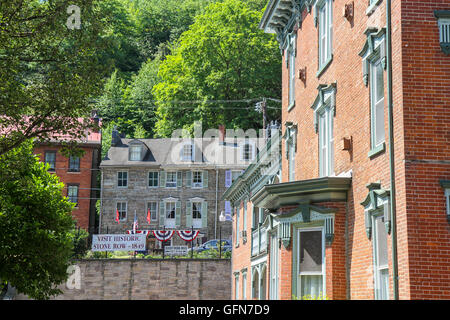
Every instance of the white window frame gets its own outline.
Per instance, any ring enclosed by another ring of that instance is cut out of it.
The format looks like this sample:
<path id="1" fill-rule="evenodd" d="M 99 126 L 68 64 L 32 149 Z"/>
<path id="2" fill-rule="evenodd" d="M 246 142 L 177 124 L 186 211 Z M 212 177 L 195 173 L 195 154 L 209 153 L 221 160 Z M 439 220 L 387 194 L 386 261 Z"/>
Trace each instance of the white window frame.
<path id="1" fill-rule="evenodd" d="M 177 188 L 177 171 L 167 171 L 166 174 L 165 187 L 168 188 Z M 169 182 L 169 175 L 173 175 L 172 174 L 175 176 L 175 180 L 170 180 Z M 168 183 L 171 183 L 175 185 L 168 185 Z"/>
<path id="2" fill-rule="evenodd" d="M 142 145 L 135 144 L 131 144 L 129 147 L 130 157 L 129 155 L 129 160 L 132 161 L 140 161 L 142 156 Z"/>
<path id="3" fill-rule="evenodd" d="M 165 226 L 169 228 L 174 228 L 176 225 L 176 205 L 177 201 L 175 200 L 164 200 L 165 204 L 164 213 L 165 211 Z M 173 218 L 168 218 L 169 212 L 170 210 L 169 205 L 170 205 L 173 204 Z M 168 222 L 171 222 L 169 226 L 168 223 Z M 173 221 L 173 226 L 172 224 Z"/>
<path id="4" fill-rule="evenodd" d="M 247 270 L 243 270 L 245 271 L 242 271 L 242 298 L 243 300 L 247 300 L 246 295 L 247 297 Z"/>
<path id="5" fill-rule="evenodd" d="M 182 145 L 180 152 L 181 161 L 184 162 L 190 162 L 194 161 L 195 157 L 195 146 L 193 142 L 187 142 Z M 189 153 L 187 153 L 185 152 L 185 148 L 189 146 L 191 149 Z"/>
<path id="6" fill-rule="evenodd" d="M 151 188 L 159 188 L 159 186 L 160 176 L 159 171 L 149 171 L 147 177 L 148 187 Z M 155 174 L 157 175 L 156 182 L 156 186 L 150 186 L 150 174 L 154 174 L 153 175 L 152 181 L 155 181 Z"/>
<path id="7" fill-rule="evenodd" d="M 71 184 L 67 184 L 67 196 L 70 202 L 74 203 L 76 208 L 79 204 L 79 185 Z M 76 193 L 76 195 L 71 195 L 71 189 L 72 191 L 75 187 Z M 72 198 L 74 198 L 74 196 L 76 201 L 72 201 Z"/>
<path id="8" fill-rule="evenodd" d="M 333 109 L 328 106 L 320 110 L 318 117 L 318 130 L 319 152 L 319 177 L 334 176 L 334 134 L 333 130 L 334 120 L 334 113 Z"/>
<path id="9" fill-rule="evenodd" d="M 128 188 L 129 180 L 129 174 L 127 170 L 121 170 L 123 171 L 118 171 L 116 176 L 117 178 L 117 182 L 116 184 L 117 188 Z M 119 186 L 119 181 L 124 181 L 123 177 L 123 173 L 126 173 L 126 177 L 125 182 L 126 180 L 126 186 Z M 120 172 L 122 174 L 122 178 L 120 180 L 119 176 Z"/>
<path id="10" fill-rule="evenodd" d="M 190 200 L 192 207 L 192 224 L 193 228 L 198 229 L 199 229 L 203 227 L 202 225 L 203 207 L 204 199 L 192 199 Z M 195 203 L 197 207 L 197 211 L 200 215 L 200 218 L 194 218 L 194 205 Z"/>
<path id="11" fill-rule="evenodd" d="M 127 218 L 128 206 L 127 201 L 116 201 L 116 207 L 115 205 L 116 210 L 119 210 L 119 216 L 119 221 L 123 221 L 122 222 L 127 220 Z M 122 205 L 121 204 L 121 209 L 120 211 L 118 207 L 118 203 L 125 204 L 125 208 L 124 213 L 125 211 L 124 217 L 120 218 L 121 214 L 123 211 Z"/>
<path id="12" fill-rule="evenodd" d="M 157 222 L 159 217 L 158 216 L 159 210 L 158 205 L 159 205 L 157 200 L 148 200 L 146 204 L 147 208 L 146 213 L 146 215 L 149 209 L 150 209 L 149 204 L 152 203 L 156 204 L 155 208 L 156 208 L 154 212 L 151 210 L 151 214 L 150 219 L 151 217 L 151 222 Z"/>
<path id="13" fill-rule="evenodd" d="M 384 123 L 385 125 L 384 106 L 385 97 L 384 90 L 385 89 L 384 82 L 384 72 L 383 63 L 381 57 L 377 58 L 369 62 L 370 74 L 370 79 L 369 84 L 370 84 L 371 126 L 371 150 L 373 150 L 382 147 L 385 142 L 385 136 L 386 138 Z M 381 68 L 383 76 L 383 84 L 382 88 L 383 92 L 383 96 L 381 98 L 377 96 L 378 88 L 379 84 L 377 80 L 377 68 Z M 379 112 L 377 112 L 380 107 L 382 111 L 382 116 L 380 121 Z M 382 138 L 378 136 L 377 132 L 382 129 Z M 381 129 L 377 127 L 381 125 Z"/>
<path id="14" fill-rule="evenodd" d="M 269 300 L 278 300 L 279 275 L 279 241 L 278 236 L 276 232 L 275 232 L 270 235 L 270 269 Z"/>
<path id="15" fill-rule="evenodd" d="M 254 142 L 249 140 L 244 141 L 246 142 L 241 143 L 240 149 L 241 161 L 248 162 L 250 162 L 254 160 L 256 155 L 256 146 Z M 246 146 L 250 146 L 251 148 L 249 152 L 246 151 Z M 249 158 L 246 157 L 246 154 L 248 153 Z"/>
<path id="16" fill-rule="evenodd" d="M 203 188 L 203 171 L 192 171 L 192 188 Z M 200 178 L 200 182 L 195 182 L 194 183 L 196 174 L 198 174 Z"/>
<path id="17" fill-rule="evenodd" d="M 316 5 L 316 9 L 318 21 L 318 74 L 320 74 L 326 67 L 331 61 L 333 56 L 332 53 L 333 23 L 333 0 L 319 0 Z"/>
<path id="18" fill-rule="evenodd" d="M 302 276 L 318 275 L 322 275 L 322 291 L 321 295 L 323 298 L 326 297 L 326 265 L 325 242 L 325 230 L 323 226 L 319 227 L 301 228 L 296 229 L 297 235 L 297 248 L 295 253 L 293 253 L 297 255 L 296 263 L 297 275 L 296 274 L 297 280 L 297 294 L 301 299 L 302 285 L 301 280 Z M 320 231 L 322 237 L 321 241 L 322 241 L 322 272 L 302 272 L 300 269 L 300 257 L 299 255 L 301 247 L 300 244 L 300 232 L 308 232 L 310 231 Z"/>
<path id="19" fill-rule="evenodd" d="M 239 300 L 239 273 L 235 273 L 235 300 Z"/>
<path id="20" fill-rule="evenodd" d="M 292 109 L 295 105 L 295 90 L 296 68 L 296 62 L 295 64 L 296 56 L 296 42 L 297 38 L 296 34 L 291 34 L 289 37 L 288 49 L 287 47 L 286 52 L 288 64 L 288 110 Z"/>
<path id="21" fill-rule="evenodd" d="M 388 260 L 386 265 L 380 266 L 378 262 L 378 258 L 379 254 L 378 249 L 378 232 L 377 219 L 384 219 L 384 211 L 379 211 L 371 215 L 373 229 L 372 232 L 373 261 L 374 275 L 374 295 L 376 300 L 389 300 L 389 265 Z M 387 278 L 387 287 L 383 287 L 381 281 L 382 281 L 381 274 L 385 269 L 388 273 Z M 384 240 L 386 243 L 386 250 L 388 250 L 388 234 Z M 385 226 L 383 222 L 382 227 L 384 231 Z"/>

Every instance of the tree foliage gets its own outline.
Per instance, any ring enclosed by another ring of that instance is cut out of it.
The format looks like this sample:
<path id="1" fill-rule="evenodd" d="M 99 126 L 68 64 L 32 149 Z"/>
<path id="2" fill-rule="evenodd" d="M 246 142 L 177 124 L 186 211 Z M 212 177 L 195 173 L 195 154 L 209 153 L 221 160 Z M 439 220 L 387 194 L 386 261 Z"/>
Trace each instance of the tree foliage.
<path id="1" fill-rule="evenodd" d="M 69 134 L 75 137 L 81 137 L 89 123 L 77 121 L 81 117 L 89 118 L 92 107 L 88 100 L 101 89 L 101 80 L 105 75 L 106 67 L 100 63 L 104 48 L 108 47 L 108 42 L 104 35 L 107 18 L 102 0 L 78 0 L 77 5 L 80 9 L 81 29 L 69 29 L 67 23 L 71 15 L 67 13 L 68 7 L 74 3 L 69 0 L 12 0 L 0 2 L 0 155 L 18 146 L 25 141 L 32 138 L 47 139 L 52 133 Z"/>
<path id="2" fill-rule="evenodd" d="M 188 31 L 182 34 L 173 51 L 160 66 L 159 73 L 160 81 L 153 87 L 153 94 L 158 102 L 156 130 L 158 136 L 169 136 L 174 128 L 182 128 L 192 131 L 194 121 L 202 121 L 204 129 L 217 127 L 221 124 L 236 128 L 261 128 L 262 116 L 254 109 L 255 101 L 240 103 L 207 103 L 207 101 L 242 100 L 263 97 L 281 97 L 281 69 L 278 45 L 274 37 L 257 28 L 263 12 L 249 7 L 244 0 L 227 0 L 209 5 L 203 14 L 198 15 Z M 269 117 L 276 119 L 279 115 L 279 110 L 273 110 Z M 192 103 L 180 103 L 180 101 L 195 101 Z"/>
<path id="3" fill-rule="evenodd" d="M 0 157 L 0 222 L 0 279 L 7 281 L 19 291 L 35 299 L 45 299 L 60 292 L 55 287 L 67 278 L 66 271 L 73 253 L 73 236 L 71 232 L 73 225 L 71 213 L 73 206 L 62 194 L 63 185 L 55 175 L 49 173 L 46 166 L 39 162 L 38 158 L 32 155 L 33 143 L 25 142 L 22 146 L 9 151 Z"/>

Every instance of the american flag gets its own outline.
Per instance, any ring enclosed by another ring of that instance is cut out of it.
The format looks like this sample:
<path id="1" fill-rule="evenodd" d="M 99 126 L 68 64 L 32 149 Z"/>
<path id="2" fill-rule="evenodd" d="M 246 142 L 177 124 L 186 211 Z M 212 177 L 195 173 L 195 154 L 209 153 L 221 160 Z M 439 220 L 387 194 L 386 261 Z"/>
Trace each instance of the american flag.
<path id="1" fill-rule="evenodd" d="M 115 221 L 119 224 L 120 224 L 119 212 L 117 208 L 116 211 L 116 217 Z"/>
<path id="2" fill-rule="evenodd" d="M 148 208 L 147 219 L 148 224 L 152 223 L 151 222 L 151 215 L 150 208 Z"/>
<path id="3" fill-rule="evenodd" d="M 138 223 L 136 214 L 136 210 L 134 214 L 133 230 L 133 234 L 136 234 L 136 230 L 138 229 Z"/>

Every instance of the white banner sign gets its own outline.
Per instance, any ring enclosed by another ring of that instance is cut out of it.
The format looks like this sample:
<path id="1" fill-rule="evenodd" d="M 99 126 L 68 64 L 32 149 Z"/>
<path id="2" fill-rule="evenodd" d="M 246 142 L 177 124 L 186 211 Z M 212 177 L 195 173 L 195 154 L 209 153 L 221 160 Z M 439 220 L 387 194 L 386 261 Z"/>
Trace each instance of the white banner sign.
<path id="1" fill-rule="evenodd" d="M 164 253 L 167 255 L 173 255 L 182 256 L 187 255 L 188 251 L 188 247 L 186 246 L 168 246 L 164 247 Z"/>
<path id="2" fill-rule="evenodd" d="M 92 242 L 92 251 L 141 251 L 146 250 L 146 235 L 142 234 L 131 234 L 133 235 L 125 234 L 99 234 L 97 235 L 93 235 Z"/>

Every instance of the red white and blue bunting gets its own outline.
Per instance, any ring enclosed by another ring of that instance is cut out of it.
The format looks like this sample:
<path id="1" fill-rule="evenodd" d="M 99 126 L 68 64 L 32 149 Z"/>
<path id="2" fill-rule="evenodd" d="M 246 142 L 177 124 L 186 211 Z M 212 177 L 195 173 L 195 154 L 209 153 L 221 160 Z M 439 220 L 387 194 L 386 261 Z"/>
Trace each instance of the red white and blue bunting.
<path id="1" fill-rule="evenodd" d="M 147 237 L 151 234 L 153 234 L 157 240 L 165 242 L 169 240 L 174 236 L 175 232 L 175 231 L 182 240 L 189 242 L 194 240 L 199 236 L 200 232 L 199 230 L 143 230 L 136 230 L 136 233 L 132 230 L 127 230 L 126 233 L 129 234 L 143 234 L 147 236 Z"/>
<path id="2" fill-rule="evenodd" d="M 164 242 L 169 240 L 173 237 L 174 233 L 174 230 L 153 230 L 153 233 L 156 239 Z"/>
<path id="3" fill-rule="evenodd" d="M 193 230 L 177 230 L 177 233 L 179 237 L 185 241 L 187 241 L 189 242 L 194 240 L 199 234 L 199 230 L 191 231 Z"/>

